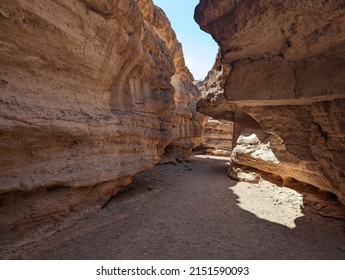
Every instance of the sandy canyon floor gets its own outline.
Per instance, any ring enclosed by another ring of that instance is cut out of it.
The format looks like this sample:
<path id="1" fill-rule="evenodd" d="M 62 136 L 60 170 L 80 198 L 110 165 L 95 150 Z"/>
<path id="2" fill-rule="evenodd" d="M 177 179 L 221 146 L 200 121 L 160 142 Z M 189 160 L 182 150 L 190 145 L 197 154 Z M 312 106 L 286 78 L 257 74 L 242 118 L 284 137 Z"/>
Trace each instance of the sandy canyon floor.
<path id="1" fill-rule="evenodd" d="M 85 213 L 79 221 L 63 226 L 52 235 L 40 238 L 33 243 L 20 246 L 13 246 L 2 251 L 1 258 L 38 259 L 345 259 L 345 208 L 331 199 L 324 201 L 325 198 L 306 190 L 298 191 L 278 186 L 263 180 L 257 184 L 232 181 L 227 176 L 228 158 L 199 155 L 194 155 L 188 161 L 157 166 L 134 177 L 132 185 L 107 203 L 103 208 Z"/>

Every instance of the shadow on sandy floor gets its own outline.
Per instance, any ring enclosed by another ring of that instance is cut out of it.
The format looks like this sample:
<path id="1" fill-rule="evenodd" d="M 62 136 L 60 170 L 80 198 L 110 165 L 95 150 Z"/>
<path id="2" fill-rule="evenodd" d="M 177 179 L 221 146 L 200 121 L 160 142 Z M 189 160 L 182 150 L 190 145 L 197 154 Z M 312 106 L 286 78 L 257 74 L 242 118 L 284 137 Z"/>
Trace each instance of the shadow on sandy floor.
<path id="1" fill-rule="evenodd" d="M 170 164 L 157 166 L 134 177 L 133 184 L 124 192 L 116 196 L 103 209 L 86 216 L 75 225 L 60 231 L 36 243 L 6 251 L 2 258 L 42 259 L 345 259 L 345 243 L 344 220 L 320 215 L 310 207 L 302 210 L 302 215 L 294 221 L 294 228 L 260 218 L 256 215 L 240 207 L 241 198 L 234 193 L 234 188 L 238 183 L 226 177 L 228 166 L 228 160 L 203 157 L 192 157 L 189 161 L 174 165 Z M 261 207 L 267 203 L 256 191 L 255 195 L 246 194 Z M 271 208 L 272 214 L 279 209 L 279 204 Z M 247 191 L 252 191 L 250 186 Z"/>

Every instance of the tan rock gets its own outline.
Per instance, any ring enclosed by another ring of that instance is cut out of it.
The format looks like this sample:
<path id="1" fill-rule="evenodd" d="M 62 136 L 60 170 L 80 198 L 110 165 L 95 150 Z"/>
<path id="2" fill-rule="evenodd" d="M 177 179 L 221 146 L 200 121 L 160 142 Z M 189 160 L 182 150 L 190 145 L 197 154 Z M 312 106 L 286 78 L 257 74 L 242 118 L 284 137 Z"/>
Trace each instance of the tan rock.
<path id="1" fill-rule="evenodd" d="M 232 122 L 228 121 L 224 121 L 216 120 L 212 118 L 208 118 L 203 130 L 201 140 L 201 145 L 206 152 L 206 153 L 221 156 L 230 156 L 232 148 L 232 142 L 233 126 Z"/>
<path id="2" fill-rule="evenodd" d="M 0 3 L 0 135 L 0 224 L 10 225 L 51 219 L 65 214 L 72 209 L 80 209 L 93 203 L 102 205 L 131 181 L 131 176 L 158 163 L 168 146 L 179 146 L 178 157 L 189 155 L 193 146 L 192 139 L 200 134 L 200 126 L 194 117 L 197 90 L 192 83 L 193 79 L 184 65 L 182 50 L 163 12 L 152 5 L 152 1 L 114 0 L 41 1 L 5 0 Z M 12 232 L 8 228 L 0 227 L 7 232 Z M 19 211 L 12 217 L 14 211 Z"/>
<path id="3" fill-rule="evenodd" d="M 221 120 L 206 116 L 202 114 L 199 114 L 203 127 L 202 136 L 197 144 L 198 148 L 202 150 L 208 154 L 212 154 L 218 156 L 230 156 L 232 147 L 233 122 L 227 120 L 221 119 Z M 222 81 L 222 74 L 223 72 L 220 68 L 220 62 L 218 56 L 215 63 L 215 64 L 211 70 L 206 77 L 204 81 L 195 82 L 196 85 L 201 92 L 201 96 L 206 98 L 215 95 L 219 95 L 223 94 Z"/>
<path id="4" fill-rule="evenodd" d="M 285 180 L 297 180 L 334 193 L 345 204 L 345 175 L 343 171 L 345 166 L 341 159 L 345 156 L 344 140 L 345 136 L 344 116 L 345 92 L 345 17 L 344 0 L 321 1 L 302 1 L 298 0 L 278 1 L 271 0 L 253 1 L 221 0 L 215 1 L 201 0 L 195 12 L 195 18 L 203 30 L 209 32 L 219 44 L 221 48 L 216 72 L 220 73 L 218 80 L 223 90 L 209 90 L 209 94 L 198 103 L 198 109 L 201 113 L 234 121 L 234 140 L 238 139 L 242 130 L 247 127 L 244 137 L 248 137 L 253 133 L 257 134 L 260 143 L 240 140 L 232 156 L 234 164 L 250 166 L 266 172 L 277 174 Z M 279 163 L 272 162 L 264 156 L 265 152 L 269 155 L 274 154 Z"/>
<path id="5" fill-rule="evenodd" d="M 196 112 L 196 102 L 200 97 L 200 93 L 193 83 L 194 78 L 186 66 L 183 55 L 181 43 L 177 40 L 175 32 L 171 27 L 170 23 L 164 12 L 159 8 L 154 6 L 151 0 L 136 0 L 136 1 L 142 12 L 147 23 L 151 26 L 165 43 L 169 50 L 175 67 L 175 72 L 171 79 L 171 82 L 175 90 L 173 95 L 175 103 L 175 109 L 171 117 L 174 123 L 170 130 L 172 134 L 172 142 L 166 147 L 163 161 L 172 160 L 176 158 L 186 158 L 190 156 L 193 148 L 196 144 L 197 138 L 201 136 L 202 126 Z"/>

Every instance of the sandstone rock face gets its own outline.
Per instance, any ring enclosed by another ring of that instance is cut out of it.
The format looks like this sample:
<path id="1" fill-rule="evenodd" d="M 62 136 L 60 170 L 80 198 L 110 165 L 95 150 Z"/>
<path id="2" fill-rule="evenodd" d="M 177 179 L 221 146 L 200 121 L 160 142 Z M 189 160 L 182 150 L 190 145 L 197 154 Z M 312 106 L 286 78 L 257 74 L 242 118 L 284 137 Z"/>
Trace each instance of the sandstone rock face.
<path id="1" fill-rule="evenodd" d="M 196 102 L 200 97 L 200 93 L 197 88 L 193 83 L 194 78 L 188 69 L 185 64 L 181 43 L 178 42 L 175 33 L 171 27 L 168 19 L 163 11 L 159 8 L 154 6 L 151 0 L 138 0 L 136 1 L 142 12 L 146 21 L 155 31 L 165 43 L 172 57 L 175 68 L 175 73 L 171 78 L 171 82 L 175 90 L 173 95 L 175 103 L 175 108 L 171 117 L 173 120 L 173 124 L 170 130 L 172 139 L 170 143 L 165 149 L 164 158 L 186 158 L 190 156 L 192 149 L 195 145 L 195 140 L 201 136 L 202 126 L 196 111 Z"/>
<path id="2" fill-rule="evenodd" d="M 220 61 L 216 72 L 220 73 L 223 91 L 212 92 L 198 103 L 198 111 L 219 118 L 223 118 L 235 121 L 234 130 L 234 139 L 239 140 L 232 156 L 234 164 L 249 166 L 279 175 L 286 181 L 300 181 L 334 193 L 345 204 L 345 165 L 342 159 L 345 155 L 345 21 L 345 10 L 344 1 L 340 0 L 323 1 L 304 1 L 294 0 L 282 1 L 266 0 L 254 1 L 221 0 L 215 1 L 201 0 L 195 12 L 195 18 L 203 30 L 211 34 L 220 46 Z M 276 157 L 274 161 L 257 155 L 265 152 Z M 245 130 L 248 119 L 254 125 Z M 250 130 L 258 133 L 257 137 L 253 136 Z M 240 137 L 242 131 L 246 134 Z"/>
<path id="3" fill-rule="evenodd" d="M 201 145 L 207 154 L 212 154 L 218 156 L 230 156 L 232 147 L 232 141 L 233 123 L 229 121 L 222 121 L 214 119 L 210 117 L 204 126 L 202 133 L 201 141 Z"/>
<path id="4" fill-rule="evenodd" d="M 131 176 L 158 163 L 167 149 L 178 152 L 178 156 L 189 156 L 193 145 L 190 139 L 199 135 L 201 130 L 195 118 L 195 107 L 197 90 L 192 83 L 193 79 L 184 65 L 182 50 L 163 12 L 155 7 L 151 1 L 119 0 L 109 0 L 45 1 L 5 0 L 0 2 L 0 179 L 0 233 L 10 232 L 9 226 L 17 226 L 35 220 L 37 224 L 48 217 L 64 215 L 70 211 L 95 204 L 101 205 L 130 182 Z"/>
<path id="5" fill-rule="evenodd" d="M 197 148 L 208 154 L 219 156 L 230 156 L 232 148 L 233 122 L 224 119 L 220 120 L 215 119 L 204 115 L 199 113 L 203 129 L 202 132 L 202 136 L 197 144 Z M 209 72 L 204 81 L 194 82 L 200 91 L 202 98 L 212 94 L 218 94 L 223 91 L 219 81 L 222 75 L 219 75 L 218 67 L 219 61 L 218 57 L 213 68 L 210 72 Z"/>

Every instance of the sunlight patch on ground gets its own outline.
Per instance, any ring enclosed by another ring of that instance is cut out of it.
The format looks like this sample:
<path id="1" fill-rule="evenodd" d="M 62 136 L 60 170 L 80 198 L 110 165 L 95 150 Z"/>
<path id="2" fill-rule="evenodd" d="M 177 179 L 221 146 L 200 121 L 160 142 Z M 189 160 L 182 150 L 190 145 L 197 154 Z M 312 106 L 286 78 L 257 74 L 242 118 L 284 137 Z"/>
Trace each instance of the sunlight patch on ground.
<path id="1" fill-rule="evenodd" d="M 226 161 L 230 161 L 230 157 L 219 156 L 209 155 L 205 155 L 201 154 L 199 155 L 195 155 L 193 156 L 197 158 L 210 159 L 221 160 Z"/>
<path id="2" fill-rule="evenodd" d="M 261 219 L 280 224 L 292 229 L 296 227 L 295 220 L 300 217 L 304 216 L 302 212 L 303 202 L 303 196 L 294 190 L 287 188 L 278 186 L 262 179 L 259 184 L 255 184 L 244 182 L 240 182 L 229 188 L 235 194 L 238 196 L 238 201 L 237 205 L 242 209 L 252 213 Z"/>

